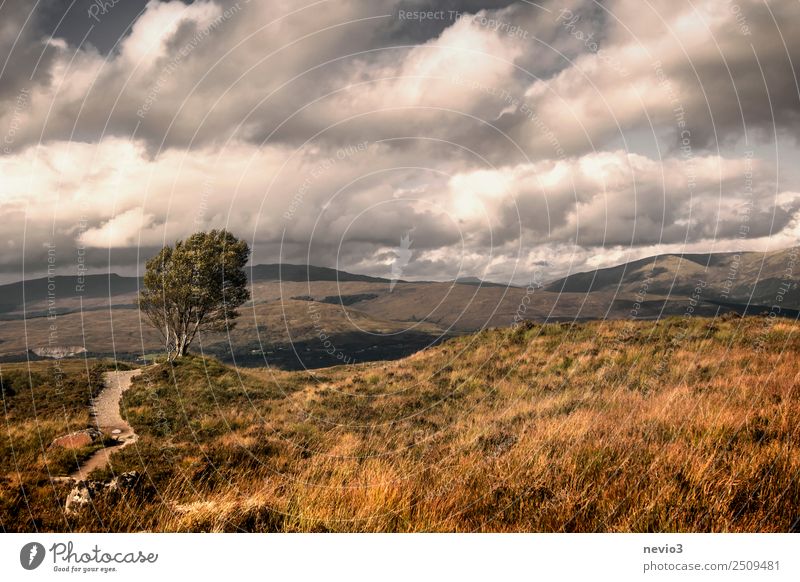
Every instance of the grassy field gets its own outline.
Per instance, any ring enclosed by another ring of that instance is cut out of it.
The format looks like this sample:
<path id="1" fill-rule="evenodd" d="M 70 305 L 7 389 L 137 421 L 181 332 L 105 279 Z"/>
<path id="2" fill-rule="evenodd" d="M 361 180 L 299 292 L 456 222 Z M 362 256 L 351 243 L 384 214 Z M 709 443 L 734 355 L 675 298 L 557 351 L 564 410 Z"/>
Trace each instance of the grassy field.
<path id="1" fill-rule="evenodd" d="M 233 368 L 199 357 L 147 368 L 124 397 L 123 407 L 141 440 L 113 455 L 113 469 L 97 471 L 92 477 L 107 480 L 113 472 L 136 471 L 143 475 L 136 489 L 123 496 L 98 496 L 93 506 L 68 517 L 61 509 L 70 486 L 50 481 L 43 444 L 86 421 L 85 405 L 94 385 L 86 368 L 71 370 L 75 399 L 54 398 L 43 367 L 32 394 L 51 403 L 47 412 L 31 410 L 31 388 L 23 381 L 6 400 L 0 488 L 0 526 L 7 531 L 598 531 L 788 531 L 800 529 L 800 398 L 798 394 L 800 326 L 787 320 L 740 318 L 530 325 L 460 337 L 402 360 L 323 369 L 308 373 Z"/>

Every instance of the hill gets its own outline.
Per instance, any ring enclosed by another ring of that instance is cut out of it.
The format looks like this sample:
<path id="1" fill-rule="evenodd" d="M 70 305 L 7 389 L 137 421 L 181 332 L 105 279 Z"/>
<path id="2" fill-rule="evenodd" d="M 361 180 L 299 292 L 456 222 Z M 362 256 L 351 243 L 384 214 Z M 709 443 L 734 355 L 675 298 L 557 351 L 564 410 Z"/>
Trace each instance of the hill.
<path id="1" fill-rule="evenodd" d="M 800 247 L 762 253 L 756 252 L 702 254 L 668 254 L 645 258 L 609 268 L 573 274 L 548 284 L 545 288 L 548 292 L 564 293 L 611 293 L 623 296 L 635 296 L 642 293 L 665 297 L 690 297 L 701 281 L 704 286 L 703 298 L 738 304 L 773 305 L 782 285 L 788 282 L 791 286 L 781 300 L 795 308 L 800 307 L 800 290 L 797 284 L 800 271 L 797 264 Z"/>
<path id="2" fill-rule="evenodd" d="M 786 320 L 728 317 L 714 320 L 692 317 L 643 322 L 526 325 L 462 336 L 398 361 L 335 367 L 309 373 L 227 367 L 213 359 L 194 357 L 146 369 L 124 396 L 123 408 L 140 441 L 112 455 L 113 473 L 133 472 L 138 484 L 124 495 L 97 494 L 90 507 L 72 516 L 60 511 L 71 486 L 47 479 L 64 469 L 64 459 L 41 445 L 30 425 L 36 421 L 30 398 L 46 398 L 52 388 L 25 389 L 26 375 L 8 401 L 8 429 L 2 435 L 4 475 L 0 475 L 0 523 L 5 531 L 321 531 L 662 532 L 784 532 L 800 530 L 800 461 L 795 429 L 800 422 L 800 395 L 791 379 L 800 375 L 800 324 Z M 48 439 L 57 434 L 65 416 L 55 404 L 39 413 Z M 110 470 L 95 471 L 91 478 L 108 482 Z M 72 419 L 80 412 L 70 403 Z M 33 371 L 44 377 L 40 362 Z"/>
<path id="3" fill-rule="evenodd" d="M 355 274 L 335 269 L 310 265 L 284 264 L 267 264 L 257 265 L 247 269 L 251 282 L 270 281 L 289 281 L 293 282 L 320 281 L 362 282 L 389 283 L 390 279 Z"/>
<path id="4" fill-rule="evenodd" d="M 56 301 L 60 313 L 66 313 L 80 307 L 82 299 L 84 309 L 96 307 L 99 303 L 95 299 L 104 300 L 106 308 L 109 304 L 131 304 L 142 283 L 142 278 L 121 276 L 114 273 L 77 276 L 65 276 L 43 277 L 25 280 L 0 286 L 0 314 L 16 313 L 21 318 L 21 308 L 26 304 L 28 317 L 42 315 L 49 306 L 47 300 Z M 390 283 L 388 279 L 355 274 L 340 270 L 310 265 L 278 264 L 261 264 L 247 268 L 247 273 L 251 283 L 270 281 L 325 281 Z"/>
<path id="5" fill-rule="evenodd" d="M 91 299 L 106 299 L 136 293 L 140 285 L 140 279 L 133 277 L 125 277 L 112 273 L 78 276 L 55 276 L 50 279 L 44 277 L 2 285 L 0 285 L 0 314 L 20 310 L 23 305 L 28 305 L 31 312 L 37 309 L 46 309 L 48 300 L 73 304 L 78 298 Z"/>

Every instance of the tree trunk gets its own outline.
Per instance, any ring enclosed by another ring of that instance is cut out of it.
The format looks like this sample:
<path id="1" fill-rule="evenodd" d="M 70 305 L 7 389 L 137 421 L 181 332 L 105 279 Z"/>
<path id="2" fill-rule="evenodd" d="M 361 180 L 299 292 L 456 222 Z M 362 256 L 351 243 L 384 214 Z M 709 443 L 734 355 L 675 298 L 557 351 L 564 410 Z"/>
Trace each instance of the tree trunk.
<path id="1" fill-rule="evenodd" d="M 188 336 L 185 334 L 181 334 L 176 350 L 177 352 L 177 357 L 183 357 L 187 355 L 189 346 Z"/>

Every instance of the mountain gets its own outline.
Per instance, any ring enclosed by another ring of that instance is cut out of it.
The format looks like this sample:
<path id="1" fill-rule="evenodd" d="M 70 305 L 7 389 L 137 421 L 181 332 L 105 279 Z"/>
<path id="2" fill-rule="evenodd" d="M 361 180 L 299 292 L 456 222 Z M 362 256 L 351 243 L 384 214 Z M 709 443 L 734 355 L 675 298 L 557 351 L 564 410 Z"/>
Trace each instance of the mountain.
<path id="1" fill-rule="evenodd" d="M 611 293 L 620 297 L 633 297 L 644 295 L 651 297 L 691 297 L 700 285 L 702 299 L 728 304 L 750 304 L 771 306 L 777 301 L 792 307 L 800 307 L 800 290 L 797 285 L 800 271 L 795 265 L 800 254 L 800 246 L 771 252 L 732 252 L 708 254 L 666 254 L 637 260 L 617 266 L 568 275 L 545 286 L 546 291 L 556 293 L 580 293 L 584 294 Z"/>
<path id="2" fill-rule="evenodd" d="M 50 279 L 46 277 L 27 280 L 4 285 L 0 285 L 0 313 L 7 313 L 19 309 L 24 305 L 33 305 L 47 302 L 50 298 L 57 301 L 72 300 L 79 298 L 93 299 L 98 298 L 107 298 L 136 292 L 140 286 L 141 280 L 135 277 L 125 277 L 112 273 L 80 276 L 55 276 Z"/>
<path id="3" fill-rule="evenodd" d="M 467 285 L 484 286 L 509 287 L 509 285 L 505 284 L 492 282 L 483 280 L 477 277 L 471 276 L 464 277 L 460 277 L 454 280 L 450 281 L 450 283 Z"/>
<path id="4" fill-rule="evenodd" d="M 113 304 L 133 304 L 135 296 L 142 284 L 142 278 L 123 276 L 112 273 L 77 276 L 67 276 L 43 277 L 0 285 L 0 314 L 10 314 L 16 312 L 16 316 L 21 317 L 23 305 L 28 317 L 44 316 L 54 304 L 59 315 L 80 309 L 92 309 L 108 305 L 109 301 Z M 390 283 L 388 279 L 355 274 L 329 268 L 310 265 L 280 264 L 260 264 L 246 270 L 252 283 L 270 281 L 298 282 L 311 281 L 328 281 Z M 0 319 L 14 319 L 6 316 Z"/>
<path id="5" fill-rule="evenodd" d="M 356 274 L 331 268 L 308 265 L 285 264 L 265 264 L 257 265 L 248 270 L 248 275 L 252 282 L 271 281 L 290 281 L 294 282 L 315 281 L 367 282 L 390 283 L 389 279 Z"/>

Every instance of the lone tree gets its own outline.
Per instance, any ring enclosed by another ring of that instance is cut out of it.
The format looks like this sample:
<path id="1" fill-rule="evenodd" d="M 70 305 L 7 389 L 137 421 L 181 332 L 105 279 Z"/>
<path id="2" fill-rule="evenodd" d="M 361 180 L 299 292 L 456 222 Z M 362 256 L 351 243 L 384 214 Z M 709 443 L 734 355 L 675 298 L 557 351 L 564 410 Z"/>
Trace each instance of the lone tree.
<path id="1" fill-rule="evenodd" d="M 147 262 L 142 289 L 137 303 L 148 319 L 159 331 L 164 341 L 169 361 L 186 355 L 190 345 L 199 332 L 223 331 L 234 327 L 239 307 L 250 298 L 244 267 L 250 254 L 248 245 L 225 230 L 194 233 L 185 240 L 176 242 L 174 247 L 166 246 L 154 257 Z"/>

